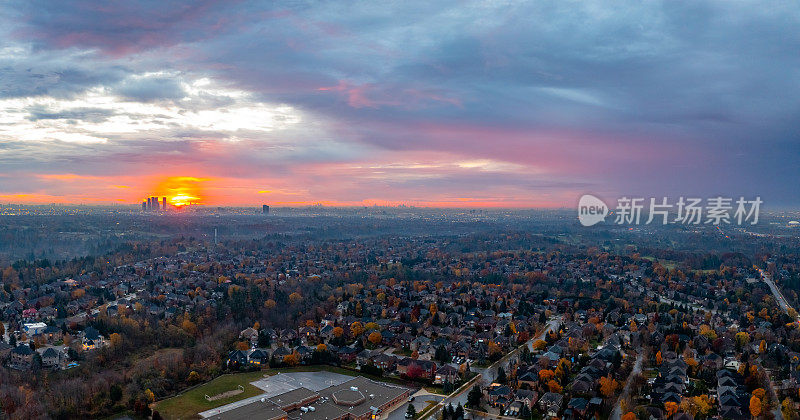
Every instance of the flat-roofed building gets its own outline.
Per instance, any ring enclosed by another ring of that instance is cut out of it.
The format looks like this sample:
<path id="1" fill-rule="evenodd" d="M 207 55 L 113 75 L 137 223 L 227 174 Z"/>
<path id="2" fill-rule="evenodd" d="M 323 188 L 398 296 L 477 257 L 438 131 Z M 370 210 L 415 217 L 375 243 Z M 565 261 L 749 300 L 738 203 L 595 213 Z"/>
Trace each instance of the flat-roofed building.
<path id="1" fill-rule="evenodd" d="M 347 382 L 315 392 L 302 387 L 268 398 L 262 398 L 252 403 L 208 416 L 206 418 L 218 420 L 250 420 L 255 419 L 278 420 L 359 420 L 376 419 L 383 413 L 388 411 L 406 400 L 410 394 L 410 389 L 375 381 L 362 377 L 355 377 Z"/>

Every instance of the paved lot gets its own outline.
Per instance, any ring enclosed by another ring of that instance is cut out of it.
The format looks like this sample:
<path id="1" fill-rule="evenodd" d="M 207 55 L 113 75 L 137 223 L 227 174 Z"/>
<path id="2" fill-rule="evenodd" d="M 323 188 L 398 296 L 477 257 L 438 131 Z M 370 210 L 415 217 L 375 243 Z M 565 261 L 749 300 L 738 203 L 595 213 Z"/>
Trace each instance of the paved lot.
<path id="1" fill-rule="evenodd" d="M 440 402 L 444 397 L 440 395 L 436 395 L 428 393 L 423 390 L 421 390 L 414 394 L 415 398 L 411 404 L 413 404 L 418 414 L 420 412 L 428 405 L 428 401 L 433 401 Z M 385 420 L 406 420 L 404 416 L 407 410 L 409 404 L 407 401 L 400 404 L 391 412 L 386 416 Z"/>
<path id="2" fill-rule="evenodd" d="M 331 386 L 340 384 L 352 378 L 353 377 L 336 373 L 322 371 L 317 372 L 303 372 L 281 373 L 265 378 L 250 383 L 263 390 L 268 398 L 277 395 L 302 387 L 309 389 L 313 391 L 318 391 Z"/>

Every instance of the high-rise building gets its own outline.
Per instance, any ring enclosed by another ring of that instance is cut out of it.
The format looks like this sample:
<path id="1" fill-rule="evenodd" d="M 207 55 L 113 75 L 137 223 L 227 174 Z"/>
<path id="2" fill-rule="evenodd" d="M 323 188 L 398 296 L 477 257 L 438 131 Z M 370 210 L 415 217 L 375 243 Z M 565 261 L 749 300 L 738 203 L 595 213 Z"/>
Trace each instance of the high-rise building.
<path id="1" fill-rule="evenodd" d="M 262 206 L 262 214 L 269 214 L 269 212 L 270 206 L 265 204 L 263 205 Z"/>
<path id="2" fill-rule="evenodd" d="M 159 210 L 159 206 L 158 197 L 152 197 L 153 205 L 153 209 L 154 211 L 158 211 Z"/>
<path id="3" fill-rule="evenodd" d="M 147 202 L 145 201 L 144 200 L 141 204 L 142 211 L 146 211 L 147 209 Z"/>
<path id="4" fill-rule="evenodd" d="M 165 211 L 167 210 L 167 197 L 162 197 L 162 210 Z"/>

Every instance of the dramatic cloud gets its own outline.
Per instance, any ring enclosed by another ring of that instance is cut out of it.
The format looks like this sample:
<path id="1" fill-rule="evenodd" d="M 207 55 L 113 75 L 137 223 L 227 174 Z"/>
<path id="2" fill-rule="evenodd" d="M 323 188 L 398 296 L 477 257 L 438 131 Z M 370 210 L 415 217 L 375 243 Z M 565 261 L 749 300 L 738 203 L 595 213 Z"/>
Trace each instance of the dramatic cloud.
<path id="1" fill-rule="evenodd" d="M 30 1 L 0 5 L 0 16 L 9 23 L 0 36 L 0 201 L 136 201 L 169 176 L 205 178 L 211 203 L 404 203 L 430 205 L 572 205 L 585 191 L 605 195 L 761 195 L 768 205 L 799 205 L 800 141 L 795 117 L 800 114 L 800 38 L 794 35 L 800 22 L 800 7 L 795 3 L 645 1 L 617 4 L 595 1 L 354 2 L 187 2 L 118 3 Z"/>

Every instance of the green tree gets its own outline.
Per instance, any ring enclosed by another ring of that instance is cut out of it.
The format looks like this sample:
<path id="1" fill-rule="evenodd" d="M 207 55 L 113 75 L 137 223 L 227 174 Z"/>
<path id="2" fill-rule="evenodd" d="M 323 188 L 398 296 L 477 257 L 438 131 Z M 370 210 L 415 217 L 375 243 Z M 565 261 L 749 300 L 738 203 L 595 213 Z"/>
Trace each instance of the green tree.
<path id="1" fill-rule="evenodd" d="M 110 387 L 109 392 L 109 396 L 112 402 L 115 403 L 122 399 L 122 389 L 120 385 L 116 384 L 115 384 Z"/>
<path id="2" fill-rule="evenodd" d="M 468 393 L 467 406 L 471 408 L 478 408 L 480 405 L 482 397 L 482 393 L 480 387 L 477 385 L 472 388 L 472 390 Z"/>
<path id="3" fill-rule="evenodd" d="M 407 417 L 410 418 L 414 418 L 416 415 L 416 410 L 413 404 L 409 404 L 407 410 Z"/>
<path id="4" fill-rule="evenodd" d="M 503 384 L 507 383 L 507 376 L 505 371 L 503 367 L 502 366 L 498 368 L 498 374 L 497 372 L 496 382 Z"/>

